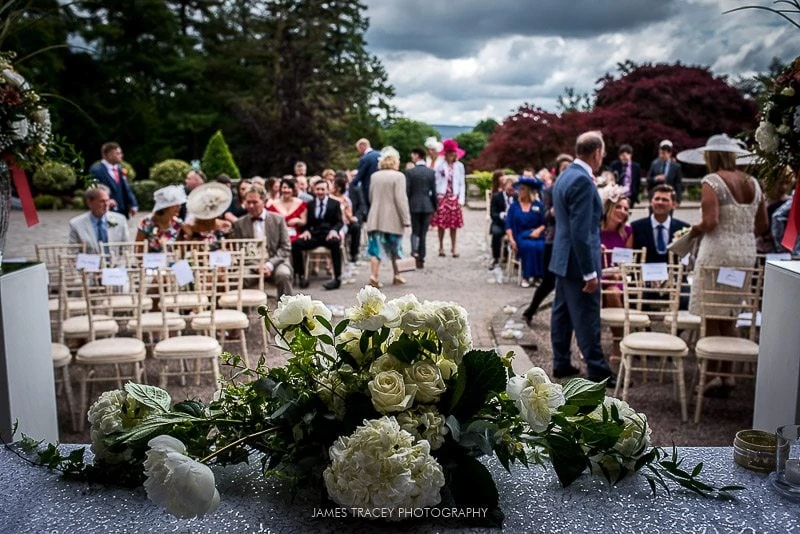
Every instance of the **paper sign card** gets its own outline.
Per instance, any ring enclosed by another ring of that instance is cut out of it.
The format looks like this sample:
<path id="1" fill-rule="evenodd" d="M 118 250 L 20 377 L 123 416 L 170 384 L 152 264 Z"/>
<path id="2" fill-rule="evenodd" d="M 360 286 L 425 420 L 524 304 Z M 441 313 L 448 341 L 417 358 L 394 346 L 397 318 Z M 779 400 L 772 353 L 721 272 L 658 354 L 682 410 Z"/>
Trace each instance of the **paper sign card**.
<path id="1" fill-rule="evenodd" d="M 101 255 L 94 254 L 78 253 L 76 259 L 76 270 L 98 271 L 100 267 L 101 259 Z"/>
<path id="2" fill-rule="evenodd" d="M 612 252 L 611 261 L 614 264 L 624 264 L 633 263 L 634 255 L 634 249 L 615 247 Z"/>
<path id="3" fill-rule="evenodd" d="M 770 253 L 766 254 L 766 261 L 790 261 L 792 258 L 791 253 L 788 252 L 784 253 Z"/>
<path id="4" fill-rule="evenodd" d="M 120 286 L 120 287 L 128 285 L 128 279 L 126 270 L 118 268 L 103 268 L 101 272 L 101 285 L 106 286 Z"/>
<path id="5" fill-rule="evenodd" d="M 659 282 L 667 280 L 669 276 L 668 271 L 667 263 L 646 263 L 642 265 L 642 280 L 646 282 Z"/>
<path id="6" fill-rule="evenodd" d="M 226 268 L 231 266 L 231 254 L 226 251 L 214 251 L 209 254 L 210 265 L 214 267 L 224 267 Z"/>
<path id="7" fill-rule="evenodd" d="M 718 274 L 717 281 L 718 284 L 724 285 L 737 288 L 741 288 L 744 287 L 746 272 L 724 267 L 720 267 Z"/>
<path id="8" fill-rule="evenodd" d="M 193 272 L 189 264 L 186 260 L 181 260 L 172 265 L 172 269 L 175 275 L 177 282 L 179 286 L 183 286 L 193 282 L 194 280 Z"/>
<path id="9" fill-rule="evenodd" d="M 166 266 L 167 262 L 167 258 L 166 253 L 145 253 L 143 257 L 143 262 L 144 268 L 149 269 L 158 269 Z"/>

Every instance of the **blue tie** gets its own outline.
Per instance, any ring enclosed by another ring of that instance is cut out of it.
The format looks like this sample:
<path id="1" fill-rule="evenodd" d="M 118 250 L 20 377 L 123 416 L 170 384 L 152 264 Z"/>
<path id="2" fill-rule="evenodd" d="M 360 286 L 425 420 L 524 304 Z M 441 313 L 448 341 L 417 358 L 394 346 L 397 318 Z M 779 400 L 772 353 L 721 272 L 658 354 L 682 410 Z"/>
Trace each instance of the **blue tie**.
<path id="1" fill-rule="evenodd" d="M 102 218 L 97 220 L 97 236 L 98 242 L 107 243 L 108 241 L 108 236 L 106 227 Z M 108 247 L 104 246 L 100 253 L 108 255 Z"/>
<path id="2" fill-rule="evenodd" d="M 660 254 L 664 254 L 667 252 L 667 248 L 664 236 L 664 230 L 665 226 L 660 224 L 656 226 L 657 234 L 657 238 L 656 242 L 657 252 Z"/>

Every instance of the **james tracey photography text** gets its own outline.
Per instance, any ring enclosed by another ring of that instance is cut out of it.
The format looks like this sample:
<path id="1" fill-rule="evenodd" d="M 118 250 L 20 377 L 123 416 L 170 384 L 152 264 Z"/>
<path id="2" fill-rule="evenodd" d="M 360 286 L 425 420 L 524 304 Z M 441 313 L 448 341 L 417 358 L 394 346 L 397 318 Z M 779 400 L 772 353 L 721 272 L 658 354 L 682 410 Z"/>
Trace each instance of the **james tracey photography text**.
<path id="1" fill-rule="evenodd" d="M 370 508 L 348 507 L 335 507 L 331 508 L 313 508 L 312 518 L 343 518 L 350 517 L 370 519 L 381 518 L 398 518 L 402 519 L 421 518 L 483 518 L 487 516 L 488 508 L 437 508 L 433 507 L 413 508 L 400 508 L 382 507 Z"/>

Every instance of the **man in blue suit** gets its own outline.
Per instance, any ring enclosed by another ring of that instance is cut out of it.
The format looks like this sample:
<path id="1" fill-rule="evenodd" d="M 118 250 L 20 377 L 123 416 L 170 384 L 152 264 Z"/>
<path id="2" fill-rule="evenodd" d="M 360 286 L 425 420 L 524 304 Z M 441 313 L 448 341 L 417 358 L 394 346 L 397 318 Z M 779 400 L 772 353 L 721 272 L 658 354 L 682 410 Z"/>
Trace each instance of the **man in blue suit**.
<path id="1" fill-rule="evenodd" d="M 115 142 L 108 142 L 101 146 L 102 160 L 90 167 L 90 174 L 94 181 L 109 188 L 111 203 L 110 210 L 123 215 L 129 218 L 138 212 L 138 203 L 127 179 L 126 172 L 121 165 L 123 154 L 120 145 Z"/>
<path id="2" fill-rule="evenodd" d="M 372 149 L 368 139 L 362 138 L 356 142 L 356 147 L 360 156 L 357 166 L 357 173 L 353 185 L 360 187 L 368 209 L 370 204 L 369 199 L 370 179 L 372 174 L 378 170 L 378 164 L 379 152 Z"/>
<path id="3" fill-rule="evenodd" d="M 578 374 L 580 370 L 571 364 L 570 348 L 573 330 L 587 366 L 589 380 L 600 382 L 606 379 L 608 388 L 617 385 L 602 351 L 600 317 L 601 297 L 599 284 L 601 248 L 600 239 L 600 223 L 603 211 L 603 204 L 594 182 L 594 173 L 600 169 L 605 155 L 603 138 L 600 132 L 590 131 L 580 135 L 576 142 L 576 159 L 560 176 L 553 188 L 554 215 L 557 225 L 549 269 L 556 275 L 556 293 L 552 311 L 551 336 L 553 351 L 553 376 L 560 378 Z"/>

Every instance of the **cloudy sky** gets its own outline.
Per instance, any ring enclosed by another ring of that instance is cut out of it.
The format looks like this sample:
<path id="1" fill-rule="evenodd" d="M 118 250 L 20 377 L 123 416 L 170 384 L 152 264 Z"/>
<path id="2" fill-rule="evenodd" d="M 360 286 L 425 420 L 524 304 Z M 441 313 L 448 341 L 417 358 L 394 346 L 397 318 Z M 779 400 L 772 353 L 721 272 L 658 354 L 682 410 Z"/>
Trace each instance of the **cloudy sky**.
<path id="1" fill-rule="evenodd" d="M 568 85 L 580 92 L 594 92 L 596 80 L 608 72 L 616 72 L 617 63 L 627 60 L 709 66 L 714 74 L 731 77 L 765 71 L 774 56 L 786 62 L 800 53 L 800 31 L 776 15 L 759 9 L 722 14 L 727 10 L 746 5 L 772 6 L 772 0 L 364 0 L 371 25 L 366 36 L 369 50 L 381 60 L 396 91 L 395 105 L 406 117 L 432 124 L 471 125 L 489 117 L 501 120 L 525 101 L 555 112 L 557 98 Z"/>

